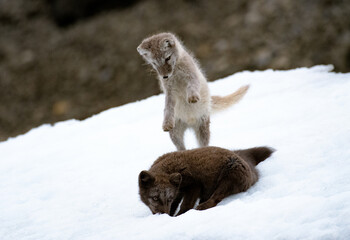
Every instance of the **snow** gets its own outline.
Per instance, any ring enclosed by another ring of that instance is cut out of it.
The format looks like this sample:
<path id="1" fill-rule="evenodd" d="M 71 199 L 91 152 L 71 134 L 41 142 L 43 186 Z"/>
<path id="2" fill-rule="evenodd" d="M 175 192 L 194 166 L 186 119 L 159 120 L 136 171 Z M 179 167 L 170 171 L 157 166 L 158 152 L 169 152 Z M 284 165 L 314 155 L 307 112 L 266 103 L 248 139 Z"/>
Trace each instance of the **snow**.
<path id="1" fill-rule="evenodd" d="M 209 84 L 212 95 L 224 95 L 234 91 L 243 85 L 250 84 L 251 88 L 240 103 L 225 111 L 211 117 L 211 145 L 232 149 L 236 149 L 268 145 L 278 150 L 271 157 L 257 166 L 261 176 L 257 184 L 244 193 L 238 194 L 225 199 L 216 207 L 205 211 L 192 210 L 178 217 L 170 217 L 166 215 L 152 215 L 150 211 L 139 199 L 137 180 L 140 171 L 148 168 L 159 155 L 175 150 L 167 133 L 161 131 L 164 95 L 154 96 L 142 101 L 111 109 L 83 121 L 70 120 L 53 125 L 43 125 L 26 134 L 0 143 L 0 240 L 45 239 L 114 239 L 274 239 L 350 239 L 350 73 L 333 73 L 331 65 L 282 71 L 271 70 L 250 72 L 244 71 Z M 193 133 L 187 132 L 186 137 L 186 146 L 191 149 L 197 146 Z"/>

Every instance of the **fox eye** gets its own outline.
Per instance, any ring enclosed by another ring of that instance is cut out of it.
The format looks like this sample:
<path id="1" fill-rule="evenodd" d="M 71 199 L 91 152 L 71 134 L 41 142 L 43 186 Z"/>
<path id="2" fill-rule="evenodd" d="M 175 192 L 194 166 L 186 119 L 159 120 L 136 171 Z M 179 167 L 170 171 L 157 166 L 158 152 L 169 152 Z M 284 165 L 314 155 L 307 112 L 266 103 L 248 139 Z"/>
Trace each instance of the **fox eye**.
<path id="1" fill-rule="evenodd" d="M 158 201 L 158 197 L 153 197 L 151 198 L 155 201 Z"/>
<path id="2" fill-rule="evenodd" d="M 172 56 L 170 56 L 166 58 L 165 61 L 169 61 L 171 57 Z"/>

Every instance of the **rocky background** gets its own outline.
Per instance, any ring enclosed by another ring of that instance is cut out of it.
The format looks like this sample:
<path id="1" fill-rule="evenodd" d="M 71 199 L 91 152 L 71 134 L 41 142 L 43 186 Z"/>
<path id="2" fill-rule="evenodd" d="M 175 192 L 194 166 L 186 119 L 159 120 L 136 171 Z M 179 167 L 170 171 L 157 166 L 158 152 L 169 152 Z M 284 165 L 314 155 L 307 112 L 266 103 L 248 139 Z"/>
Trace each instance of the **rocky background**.
<path id="1" fill-rule="evenodd" d="M 177 34 L 197 57 L 210 80 L 214 80 L 242 70 L 285 69 L 323 64 L 334 64 L 337 72 L 350 72 L 350 0 L 222 0 L 218 1 L 204 0 L 141 0 L 137 1 L 99 0 L 0 0 L 0 140 L 23 133 L 36 126 L 72 118 L 83 119 L 106 109 L 150 96 L 159 93 L 158 83 L 154 74 L 137 53 L 136 48 L 143 38 L 153 33 L 164 31 L 171 31 Z"/>

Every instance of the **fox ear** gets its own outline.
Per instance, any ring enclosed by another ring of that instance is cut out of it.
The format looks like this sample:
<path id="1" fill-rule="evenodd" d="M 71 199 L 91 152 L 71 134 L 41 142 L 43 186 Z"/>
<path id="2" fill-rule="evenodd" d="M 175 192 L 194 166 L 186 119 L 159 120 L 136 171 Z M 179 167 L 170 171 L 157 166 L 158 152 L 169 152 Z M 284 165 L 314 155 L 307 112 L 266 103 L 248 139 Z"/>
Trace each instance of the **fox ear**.
<path id="1" fill-rule="evenodd" d="M 163 42 L 163 46 L 164 50 L 166 50 L 173 47 L 175 45 L 175 41 L 172 39 L 165 39 Z"/>
<path id="2" fill-rule="evenodd" d="M 141 171 L 139 175 L 139 185 L 145 187 L 151 185 L 154 181 L 155 180 L 153 176 L 147 171 Z"/>
<path id="3" fill-rule="evenodd" d="M 182 181 L 182 177 L 180 173 L 174 173 L 170 175 L 170 183 L 171 183 L 176 186 L 179 186 L 180 185 Z"/>

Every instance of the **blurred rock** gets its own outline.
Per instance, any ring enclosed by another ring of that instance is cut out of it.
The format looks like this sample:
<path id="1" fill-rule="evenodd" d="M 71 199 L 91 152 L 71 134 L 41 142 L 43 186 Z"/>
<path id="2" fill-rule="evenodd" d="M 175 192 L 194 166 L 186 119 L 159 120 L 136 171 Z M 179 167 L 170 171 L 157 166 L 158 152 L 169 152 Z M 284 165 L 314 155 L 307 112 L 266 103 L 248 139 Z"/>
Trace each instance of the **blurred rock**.
<path id="1" fill-rule="evenodd" d="M 124 8 L 111 8 L 102 1 L 92 0 L 0 0 L 0 139 L 3 140 L 10 136 L 15 136 L 43 123 L 52 123 L 70 118 L 83 119 L 106 109 L 150 96 L 159 93 L 159 86 L 151 67 L 145 65 L 135 49 L 143 38 L 153 33 L 164 31 L 171 31 L 177 34 L 197 57 L 209 80 L 214 80 L 242 70 L 285 69 L 323 64 L 334 64 L 336 71 L 348 72 L 350 68 L 350 0 L 307 0 L 303 1 L 285 0 L 237 1 L 183 0 L 178 1 L 162 0 L 125 1 L 132 7 Z"/>
<path id="2" fill-rule="evenodd" d="M 102 11 L 109 10 L 115 8 L 124 8 L 129 6 L 133 4 L 139 0 L 46 0 L 50 6 L 51 11 L 53 18 L 58 25 L 63 27 L 74 23 L 79 20 L 90 17 Z"/>
<path id="3" fill-rule="evenodd" d="M 57 116 L 60 116 L 66 114 L 69 109 L 69 102 L 65 100 L 61 100 L 56 102 L 53 104 L 52 110 L 52 113 Z"/>

